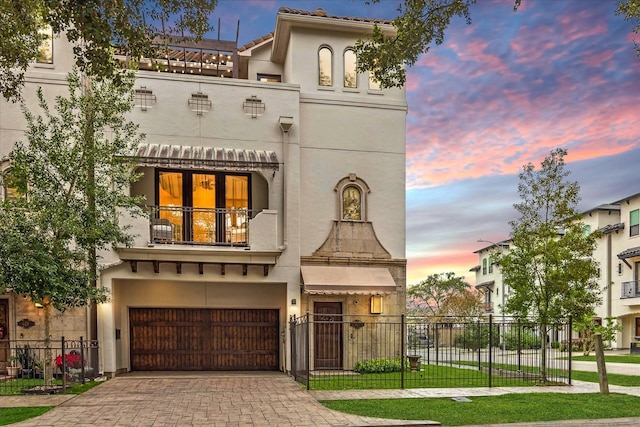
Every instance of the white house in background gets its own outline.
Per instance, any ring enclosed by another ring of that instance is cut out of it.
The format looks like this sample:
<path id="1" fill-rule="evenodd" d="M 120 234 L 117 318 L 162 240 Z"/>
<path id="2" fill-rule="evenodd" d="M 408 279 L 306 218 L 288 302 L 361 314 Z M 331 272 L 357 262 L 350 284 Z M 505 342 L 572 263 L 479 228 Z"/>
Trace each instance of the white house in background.
<path id="1" fill-rule="evenodd" d="M 473 252 L 478 254 L 479 264 L 469 269 L 476 274 L 476 289 L 480 290 L 484 295 L 485 311 L 486 315 L 503 316 L 502 308 L 509 291 L 503 280 L 499 265 L 494 261 L 493 254 L 498 251 L 508 252 L 510 241 L 508 240 L 497 242 L 493 242 L 480 240 L 478 241 L 491 244 Z"/>
<path id="2" fill-rule="evenodd" d="M 135 370 L 289 370 L 290 350 L 287 329 L 289 318 L 309 312 L 327 314 L 356 314 L 362 317 L 404 313 L 406 277 L 405 240 L 405 124 L 407 107 L 404 89 L 382 89 L 364 73 L 355 73 L 354 42 L 370 33 L 375 22 L 386 32 L 395 31 L 389 21 L 332 16 L 320 9 L 313 12 L 281 8 L 276 16 L 275 31 L 238 49 L 235 42 L 212 40 L 159 47 L 159 57 L 141 60 L 135 87 L 136 107 L 131 117 L 148 137 L 136 152 L 142 179 L 131 188 L 131 194 L 146 195 L 148 217 L 127 219 L 137 237 L 132 247 L 104 254 L 99 282 L 111 291 L 110 301 L 97 307 L 97 337 L 100 341 L 100 369 L 108 375 Z M 53 38 L 52 63 L 36 65 L 27 73 L 26 100 L 33 103 L 37 87 L 42 86 L 48 98 L 65 91 L 65 77 L 73 61 L 70 44 L 61 36 Z M 17 106 L 5 103 L 0 106 L 0 156 L 7 156 L 14 142 L 23 138 L 25 125 Z M 312 368 L 343 369 L 349 341 L 346 330 L 344 336 L 336 335 L 321 357 L 312 350 Z M 2 295 L 0 299 L 10 338 L 25 332 L 13 320 L 28 309 L 39 327 L 38 313 L 18 295 Z M 66 335 L 90 335 L 90 313 L 75 309 L 74 328 Z"/>
<path id="3" fill-rule="evenodd" d="M 602 303 L 596 307 L 596 321 L 601 323 L 610 317 L 617 319 L 623 330 L 618 334 L 613 346 L 620 349 L 632 348 L 640 354 L 640 192 L 611 203 L 600 205 L 581 214 L 585 227 L 585 232 L 590 233 L 598 230 L 603 234 L 598 239 L 593 257 L 599 264 L 599 283 L 601 291 Z M 501 308 L 509 292 L 508 286 L 504 285 L 498 265 L 493 264 L 491 256 L 497 250 L 508 250 L 509 241 L 502 241 L 473 252 L 478 254 L 479 263 L 470 270 L 476 273 L 476 288 L 484 292 L 487 313 L 502 315 Z"/>
<path id="4" fill-rule="evenodd" d="M 632 351 L 640 352 L 640 292 L 640 192 L 609 204 L 601 205 L 583 214 L 583 220 L 590 231 L 600 230 L 603 236 L 598 239 L 598 246 L 593 256 L 600 263 L 600 286 L 603 290 L 602 297 L 602 304 L 596 308 L 597 317 L 601 321 L 609 317 L 617 319 L 623 330 L 618 335 L 614 345 L 618 348 L 628 348 L 633 347 Z"/>

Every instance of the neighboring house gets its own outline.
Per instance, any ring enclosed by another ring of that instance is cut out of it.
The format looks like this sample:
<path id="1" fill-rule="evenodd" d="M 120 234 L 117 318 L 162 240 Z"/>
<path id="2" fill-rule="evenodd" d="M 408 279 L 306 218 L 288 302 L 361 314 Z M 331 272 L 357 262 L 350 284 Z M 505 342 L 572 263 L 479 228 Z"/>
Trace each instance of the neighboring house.
<path id="1" fill-rule="evenodd" d="M 600 284 L 602 291 L 602 304 L 596 308 L 597 320 L 601 322 L 610 317 L 617 319 L 622 328 L 613 344 L 617 348 L 628 348 L 640 345 L 640 208 L 640 192 L 609 204 L 602 205 L 584 213 L 583 220 L 588 228 L 585 232 L 601 231 L 603 236 L 598 239 L 598 246 L 593 256 L 600 264 Z"/>
<path id="2" fill-rule="evenodd" d="M 593 257 L 599 264 L 599 281 L 602 303 L 595 307 L 596 315 L 595 321 L 602 324 L 610 317 L 616 319 L 623 328 L 612 345 L 614 348 L 623 349 L 640 346 L 640 193 L 611 203 L 600 205 L 581 214 L 585 227 L 585 233 L 591 233 L 597 230 L 601 232 Z M 479 263 L 470 270 L 476 272 L 476 288 L 484 291 L 487 312 L 500 316 L 503 298 L 508 298 L 508 286 L 503 285 L 499 265 L 493 265 L 491 255 L 499 246 L 501 250 L 508 250 L 508 240 L 482 248 L 474 253 L 478 253 Z"/>
<path id="3" fill-rule="evenodd" d="M 213 40 L 169 46 L 162 57 L 142 60 L 135 86 L 136 109 L 131 116 L 147 137 L 136 153 L 142 179 L 131 187 L 131 193 L 146 196 L 148 217 L 126 219 L 136 236 L 134 246 L 103 255 L 99 284 L 111 290 L 110 301 L 97 307 L 97 336 L 100 340 L 101 370 L 108 374 L 138 370 L 289 370 L 291 357 L 288 329 L 289 318 L 312 312 L 338 320 L 343 315 L 357 315 L 364 320 L 381 314 L 402 314 L 405 310 L 406 265 L 405 252 L 405 124 L 407 107 L 404 89 L 382 89 L 364 73 L 355 73 L 355 41 L 371 32 L 375 22 L 386 32 L 394 31 L 389 21 L 331 16 L 321 9 L 311 12 L 280 8 L 274 32 L 237 49 L 235 42 Z M 71 48 L 62 37 L 53 41 L 53 64 L 29 71 L 25 93 L 32 102 L 36 86 L 56 86 L 55 92 L 63 92 L 64 78 L 72 58 L 62 51 Z M 325 351 L 312 352 L 312 368 L 348 369 L 349 336 L 346 332 L 310 339 L 312 347 L 322 345 Z M 7 110 L 21 124 L 16 107 L 6 104 L 0 107 L 1 156 L 9 153 L 11 142 L 23 138 L 24 127 L 14 128 L 4 117 Z M 9 319 L 28 302 L 5 295 Z M 76 335 L 89 334 L 91 321 L 86 320 L 76 329 Z M 10 338 L 22 333 L 11 319 Z"/>
<path id="4" fill-rule="evenodd" d="M 491 244 L 473 252 L 478 254 L 479 263 L 468 271 L 475 272 L 476 278 L 476 287 L 484 296 L 485 311 L 487 315 L 503 316 L 502 308 L 509 292 L 509 288 L 503 282 L 500 266 L 495 261 L 493 256 L 497 251 L 508 253 L 510 240 L 495 242 L 483 241 L 479 241 Z"/>

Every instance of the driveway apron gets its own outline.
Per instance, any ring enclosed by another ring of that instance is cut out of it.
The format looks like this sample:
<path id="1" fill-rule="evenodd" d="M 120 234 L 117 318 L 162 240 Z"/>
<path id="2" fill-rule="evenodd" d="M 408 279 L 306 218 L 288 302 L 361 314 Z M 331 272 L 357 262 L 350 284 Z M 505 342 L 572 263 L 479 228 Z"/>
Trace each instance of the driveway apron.
<path id="1" fill-rule="evenodd" d="M 138 374 L 118 376 L 91 390 L 66 401 L 42 416 L 17 424 L 19 426 L 200 426 L 352 426 L 428 424 L 424 422 L 405 422 L 398 420 L 384 420 L 343 414 L 325 408 L 308 392 L 286 375 L 277 373 L 261 374 L 226 374 L 222 373 L 174 374 Z"/>

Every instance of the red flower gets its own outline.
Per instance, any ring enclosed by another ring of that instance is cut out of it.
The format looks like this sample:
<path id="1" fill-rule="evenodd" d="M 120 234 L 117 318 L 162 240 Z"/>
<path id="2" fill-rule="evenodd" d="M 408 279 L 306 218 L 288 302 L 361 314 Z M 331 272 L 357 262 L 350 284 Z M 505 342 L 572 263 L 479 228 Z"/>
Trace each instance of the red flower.
<path id="1" fill-rule="evenodd" d="M 81 358 L 79 354 L 74 353 L 70 353 L 65 355 L 65 362 L 67 367 L 74 368 L 81 368 L 82 364 Z M 63 363 L 62 359 L 62 355 L 58 355 L 55 360 L 56 367 L 61 368 Z"/>

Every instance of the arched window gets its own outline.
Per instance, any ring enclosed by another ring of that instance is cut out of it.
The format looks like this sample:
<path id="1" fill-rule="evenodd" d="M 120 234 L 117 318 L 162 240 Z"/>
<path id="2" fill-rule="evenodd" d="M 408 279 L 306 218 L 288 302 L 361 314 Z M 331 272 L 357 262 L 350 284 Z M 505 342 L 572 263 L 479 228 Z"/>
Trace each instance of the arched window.
<path id="1" fill-rule="evenodd" d="M 356 66 L 357 60 L 355 52 L 352 48 L 348 48 L 344 53 L 344 88 L 357 88 L 357 79 Z"/>
<path id="2" fill-rule="evenodd" d="M 330 48 L 326 46 L 324 46 L 319 49 L 318 54 L 319 81 L 319 86 L 333 86 L 332 80 L 333 54 Z"/>
<path id="3" fill-rule="evenodd" d="M 12 182 L 11 173 L 11 169 L 6 169 L 8 170 L 3 171 L 0 178 L 2 183 L 2 196 L 3 200 L 16 200 L 18 197 L 18 192 L 16 187 Z"/>

